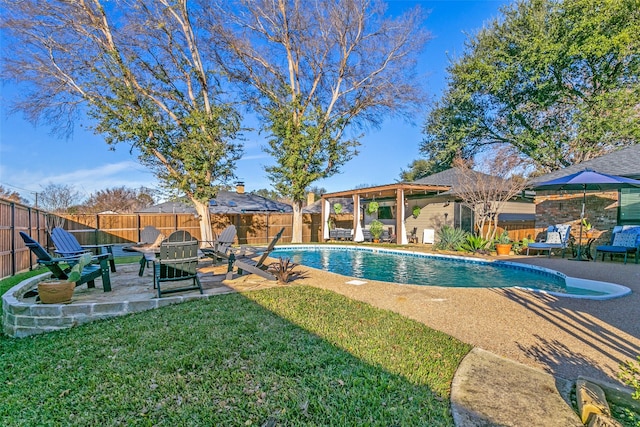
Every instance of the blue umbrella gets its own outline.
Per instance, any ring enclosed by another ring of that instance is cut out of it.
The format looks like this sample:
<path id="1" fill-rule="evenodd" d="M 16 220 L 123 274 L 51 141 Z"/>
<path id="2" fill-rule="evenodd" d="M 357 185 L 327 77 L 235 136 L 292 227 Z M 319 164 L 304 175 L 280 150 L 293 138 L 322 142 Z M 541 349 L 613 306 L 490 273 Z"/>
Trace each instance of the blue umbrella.
<path id="1" fill-rule="evenodd" d="M 583 197 L 581 214 L 580 219 L 580 230 L 579 235 L 580 243 L 582 240 L 582 234 L 586 200 L 586 190 L 615 190 L 623 188 L 640 187 L 640 180 L 636 180 L 619 176 L 603 174 L 589 169 L 585 169 L 579 172 L 548 181 L 533 183 L 531 187 L 535 190 L 583 190 Z M 581 245 L 578 245 L 578 254 L 577 259 L 581 259 Z"/>

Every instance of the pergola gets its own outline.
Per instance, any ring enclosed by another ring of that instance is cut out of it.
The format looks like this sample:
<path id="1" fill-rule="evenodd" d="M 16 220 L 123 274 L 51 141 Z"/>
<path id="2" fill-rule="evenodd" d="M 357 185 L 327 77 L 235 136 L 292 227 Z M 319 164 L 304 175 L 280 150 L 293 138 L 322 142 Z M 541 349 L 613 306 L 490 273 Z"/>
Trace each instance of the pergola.
<path id="1" fill-rule="evenodd" d="M 396 200 L 396 235 L 397 243 L 402 244 L 408 243 L 404 217 L 405 219 L 406 198 L 418 196 L 435 195 L 450 190 L 450 186 L 442 186 L 407 183 L 396 183 L 386 185 L 355 189 L 345 191 L 323 194 L 322 197 L 322 235 L 325 240 L 329 240 L 329 231 L 327 224 L 330 212 L 330 203 L 329 199 L 344 197 L 352 197 L 354 202 L 353 215 L 354 241 L 359 242 L 364 241 L 364 237 L 360 220 L 360 208 L 362 199 L 367 200 L 371 199 L 382 200 Z"/>

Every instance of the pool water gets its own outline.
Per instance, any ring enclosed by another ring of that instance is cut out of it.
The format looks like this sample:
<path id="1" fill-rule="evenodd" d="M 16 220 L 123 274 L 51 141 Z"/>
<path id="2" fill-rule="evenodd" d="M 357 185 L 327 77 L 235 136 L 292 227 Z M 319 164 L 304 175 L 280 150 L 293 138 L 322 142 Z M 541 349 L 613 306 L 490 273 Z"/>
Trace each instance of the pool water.
<path id="1" fill-rule="evenodd" d="M 325 247 L 320 246 L 278 248 L 270 255 L 275 258 L 289 258 L 295 263 L 347 276 L 372 280 L 427 286 L 488 288 L 522 287 L 558 293 L 574 293 L 582 295 L 595 295 L 600 293 L 580 288 L 571 288 L 566 286 L 564 275 L 557 273 L 511 263 L 489 262 L 467 258 L 438 257 L 414 253 L 404 253 L 366 248 Z"/>

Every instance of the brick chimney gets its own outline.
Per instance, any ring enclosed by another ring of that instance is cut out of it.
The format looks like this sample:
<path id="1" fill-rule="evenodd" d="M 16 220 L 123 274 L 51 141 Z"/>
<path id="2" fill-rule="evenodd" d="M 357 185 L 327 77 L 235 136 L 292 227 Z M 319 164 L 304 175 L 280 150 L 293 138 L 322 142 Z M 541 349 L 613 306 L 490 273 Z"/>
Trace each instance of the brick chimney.
<path id="1" fill-rule="evenodd" d="M 236 190 L 237 194 L 244 194 L 244 182 L 238 181 L 236 184 Z"/>
<path id="2" fill-rule="evenodd" d="M 307 207 L 315 202 L 315 195 L 313 192 L 309 192 L 307 195 Z"/>

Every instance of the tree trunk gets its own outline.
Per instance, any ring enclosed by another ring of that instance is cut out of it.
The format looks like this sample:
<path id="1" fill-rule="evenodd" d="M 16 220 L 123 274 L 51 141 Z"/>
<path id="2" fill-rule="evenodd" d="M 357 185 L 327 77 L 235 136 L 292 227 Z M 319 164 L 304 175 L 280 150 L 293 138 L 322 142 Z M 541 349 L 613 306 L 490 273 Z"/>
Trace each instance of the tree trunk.
<path id="1" fill-rule="evenodd" d="M 209 203 L 200 201 L 195 199 L 191 199 L 195 207 L 196 211 L 199 216 L 201 233 L 201 237 L 200 241 L 202 246 L 210 246 L 214 240 L 214 236 L 211 224 L 211 218 L 209 208 Z M 204 242 L 210 242 L 208 243 L 202 243 Z"/>
<path id="2" fill-rule="evenodd" d="M 292 243 L 302 243 L 302 201 L 293 201 L 293 213 L 292 236 Z"/>

